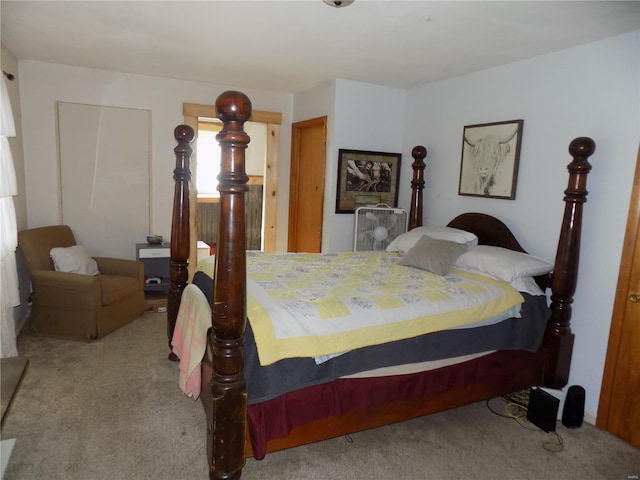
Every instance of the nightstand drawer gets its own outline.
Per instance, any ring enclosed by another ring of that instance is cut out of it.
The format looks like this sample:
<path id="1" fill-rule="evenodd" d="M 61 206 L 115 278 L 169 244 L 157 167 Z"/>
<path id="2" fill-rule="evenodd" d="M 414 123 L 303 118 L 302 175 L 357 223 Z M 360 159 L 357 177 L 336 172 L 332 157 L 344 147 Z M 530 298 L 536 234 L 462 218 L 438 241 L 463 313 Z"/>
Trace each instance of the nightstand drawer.
<path id="1" fill-rule="evenodd" d="M 158 247 L 156 248 L 145 248 L 139 249 L 138 254 L 139 258 L 170 258 L 170 248 L 166 247 Z"/>

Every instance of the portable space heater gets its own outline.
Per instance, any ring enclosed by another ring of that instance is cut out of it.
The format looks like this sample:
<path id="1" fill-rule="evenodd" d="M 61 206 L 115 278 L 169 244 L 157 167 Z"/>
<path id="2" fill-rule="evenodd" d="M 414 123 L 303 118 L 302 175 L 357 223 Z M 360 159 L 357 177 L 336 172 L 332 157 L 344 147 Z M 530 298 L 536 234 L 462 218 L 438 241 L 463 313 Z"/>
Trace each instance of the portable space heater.
<path id="1" fill-rule="evenodd" d="M 405 209 L 392 208 L 385 204 L 378 204 L 374 206 L 366 206 L 357 208 L 355 212 L 356 217 L 355 222 L 354 251 L 358 251 L 385 250 L 388 245 L 397 237 L 407 231 L 408 219 L 408 213 Z"/>

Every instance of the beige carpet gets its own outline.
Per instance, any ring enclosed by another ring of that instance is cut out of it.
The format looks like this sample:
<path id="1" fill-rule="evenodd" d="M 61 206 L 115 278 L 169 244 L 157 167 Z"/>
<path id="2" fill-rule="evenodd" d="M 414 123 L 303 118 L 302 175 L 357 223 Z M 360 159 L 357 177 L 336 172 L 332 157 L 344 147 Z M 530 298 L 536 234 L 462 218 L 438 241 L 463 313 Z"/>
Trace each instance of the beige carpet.
<path id="1" fill-rule="evenodd" d="M 89 344 L 23 336 L 19 338 L 19 351 L 30 358 L 30 364 L 2 428 L 2 439 L 17 439 L 5 473 L 5 480 L 66 480 L 207 479 L 204 416 L 200 403 L 184 397 L 177 387 L 177 365 L 168 361 L 164 314 L 146 314 L 139 319 L 99 341 Z M 557 453 L 559 439 L 524 422 L 522 426 L 510 419 L 498 417 L 489 411 L 483 402 L 469 406 L 353 435 L 269 455 L 262 461 L 249 460 L 243 472 L 243 479 L 299 480 L 358 479 L 479 479 L 620 480 L 637 479 L 640 474 L 640 451 L 614 437 L 587 424 L 578 429 L 567 430 L 559 422 L 557 431 L 563 442 L 563 450 Z M 502 399 L 490 402 L 495 409 L 502 409 Z"/>

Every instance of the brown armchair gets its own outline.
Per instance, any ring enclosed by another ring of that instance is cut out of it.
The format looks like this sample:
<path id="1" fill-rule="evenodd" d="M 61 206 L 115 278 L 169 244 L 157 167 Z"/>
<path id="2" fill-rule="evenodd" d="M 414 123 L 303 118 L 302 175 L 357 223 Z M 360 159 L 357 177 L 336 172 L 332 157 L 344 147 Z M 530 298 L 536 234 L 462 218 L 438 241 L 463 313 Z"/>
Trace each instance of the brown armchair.
<path id="1" fill-rule="evenodd" d="M 102 337 L 132 321 L 144 312 L 144 276 L 143 265 L 140 261 L 113 258 L 95 257 L 100 274 L 94 275 L 56 271 L 50 255 L 51 249 L 55 247 L 68 247 L 76 245 L 75 237 L 67 225 L 58 225 L 25 230 L 18 233 L 18 246 L 25 259 L 32 286 L 32 306 L 28 321 L 28 329 L 35 334 L 77 340 L 88 341 Z"/>

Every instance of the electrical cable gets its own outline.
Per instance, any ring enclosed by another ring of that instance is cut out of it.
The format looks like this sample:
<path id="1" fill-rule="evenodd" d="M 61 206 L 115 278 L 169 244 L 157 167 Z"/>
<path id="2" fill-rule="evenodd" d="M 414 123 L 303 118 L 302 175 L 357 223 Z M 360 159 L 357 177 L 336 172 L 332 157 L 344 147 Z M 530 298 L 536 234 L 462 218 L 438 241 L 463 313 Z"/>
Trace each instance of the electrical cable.
<path id="1" fill-rule="evenodd" d="M 527 393 L 518 392 L 500 397 L 494 398 L 502 398 L 505 402 L 503 409 L 504 413 L 495 410 L 490 404 L 491 399 L 486 399 L 486 406 L 495 415 L 513 420 L 522 428 L 533 431 L 541 431 L 537 428 L 531 428 L 522 423 L 522 419 L 526 420 L 526 416 L 528 401 L 528 390 Z M 564 443 L 562 438 L 557 432 L 553 431 L 547 433 L 555 435 L 557 441 L 546 441 L 542 443 L 542 448 L 552 453 L 558 453 L 564 450 Z"/>
<path id="2" fill-rule="evenodd" d="M 549 441 L 542 443 L 542 447 L 546 450 L 553 453 L 558 453 L 564 450 L 564 443 L 562 438 L 557 432 L 553 431 L 554 432 L 549 432 L 556 436 L 557 442 L 553 442 Z"/>
<path id="3" fill-rule="evenodd" d="M 503 398 L 508 401 L 514 403 L 518 404 L 524 407 L 528 407 L 530 396 L 530 391 L 529 389 L 523 390 L 509 394 L 503 395 Z"/>

